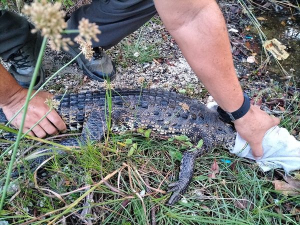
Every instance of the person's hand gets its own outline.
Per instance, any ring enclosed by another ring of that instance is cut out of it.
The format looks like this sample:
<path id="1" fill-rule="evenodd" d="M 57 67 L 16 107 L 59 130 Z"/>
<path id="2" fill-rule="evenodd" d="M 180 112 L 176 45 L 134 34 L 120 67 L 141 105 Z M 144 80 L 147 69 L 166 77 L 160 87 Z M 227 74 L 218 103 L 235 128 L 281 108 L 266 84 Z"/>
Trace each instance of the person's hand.
<path id="1" fill-rule="evenodd" d="M 251 105 L 249 112 L 246 115 L 239 119 L 233 122 L 237 131 L 243 139 L 247 141 L 251 147 L 253 156 L 257 158 L 257 159 L 263 156 L 264 152 L 263 153 L 262 142 L 263 138 L 265 134 L 270 128 L 275 126 L 279 124 L 280 120 L 279 118 L 272 117 L 267 114 L 267 113 L 263 111 L 257 106 L 255 106 Z"/>
<path id="2" fill-rule="evenodd" d="M 29 103 L 25 122 L 23 130 L 24 134 L 49 111 L 49 107 L 45 103 L 46 99 L 52 99 L 53 96 L 49 93 L 45 92 L 39 92 Z M 64 122 L 55 110 L 52 110 L 45 118 L 28 133 L 29 135 L 34 136 L 41 138 L 45 137 L 47 135 L 52 135 L 56 134 L 60 131 L 66 130 L 66 126 Z M 16 93 L 11 98 L 8 104 L 7 104 L 2 107 L 3 111 L 9 121 L 14 115 L 23 105 L 25 101 L 27 94 L 28 90 L 22 88 Z M 21 112 L 12 122 L 11 124 L 18 128 L 20 127 L 23 113 Z"/>

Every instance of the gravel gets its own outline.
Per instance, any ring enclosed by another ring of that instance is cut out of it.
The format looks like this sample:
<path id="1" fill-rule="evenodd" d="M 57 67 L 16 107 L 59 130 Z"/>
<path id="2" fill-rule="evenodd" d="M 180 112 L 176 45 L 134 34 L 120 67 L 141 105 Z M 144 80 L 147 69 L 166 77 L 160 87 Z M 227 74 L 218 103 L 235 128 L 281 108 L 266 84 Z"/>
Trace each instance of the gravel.
<path id="1" fill-rule="evenodd" d="M 181 93 L 186 93 L 191 96 L 199 98 L 206 98 L 208 95 L 192 70 L 186 61 L 176 43 L 165 28 L 157 15 L 154 18 L 138 30 L 127 37 L 117 45 L 107 51 L 107 53 L 116 63 L 117 74 L 116 78 L 111 84 L 116 88 L 134 88 L 144 86 L 151 88 L 162 88 L 167 90 L 178 91 Z M 51 80 L 45 88 L 53 93 L 62 93 L 67 89 L 74 92 L 92 90 L 103 88 L 103 83 L 92 80 L 85 76 L 75 63 L 74 63 L 57 76 L 52 82 Z M 44 64 L 47 76 L 52 74 L 71 58 L 71 57 L 61 52 L 59 53 L 47 49 Z M 229 29 L 233 29 L 238 30 L 238 26 L 245 25 L 246 21 L 241 24 L 238 12 L 241 11 L 236 4 L 232 10 L 232 6 L 223 1 L 221 4 Z M 240 64 L 244 59 L 237 54 L 234 58 L 237 70 L 239 76 L 247 74 L 252 65 L 248 63 Z M 243 52 L 247 51 L 243 47 L 237 40 L 242 38 L 235 33 L 230 32 L 231 39 L 234 43 L 232 51 L 238 48 L 243 50 Z M 143 52 L 150 59 L 141 62 Z M 157 56 L 153 60 L 150 56 L 154 51 L 158 52 Z M 151 50 L 152 46 L 156 46 Z"/>
<path id="2" fill-rule="evenodd" d="M 115 79 L 111 83 L 116 88 L 134 88 L 139 87 L 143 84 L 150 88 L 163 88 L 169 90 L 179 90 L 187 88 L 194 89 L 194 93 L 200 93 L 203 87 L 190 67 L 182 55 L 177 45 L 165 29 L 163 25 L 156 22 L 151 21 L 126 38 L 120 43 L 107 51 L 107 52 L 116 63 L 117 75 Z M 103 87 L 103 83 L 92 80 L 85 76 L 75 63 L 65 69 L 53 80 L 47 84 L 46 89 L 54 93 L 63 92 L 66 88 L 73 91 L 96 90 Z M 133 57 L 126 57 L 124 45 L 132 41 L 132 45 L 155 45 L 158 52 L 159 57 L 145 62 L 138 62 L 137 58 L 141 56 L 138 51 L 133 54 Z M 47 76 L 51 75 L 72 58 L 62 52 L 57 53 L 48 48 L 45 54 L 44 65 Z M 155 21 L 160 20 L 156 16 Z M 135 42 L 139 38 L 139 43 Z"/>

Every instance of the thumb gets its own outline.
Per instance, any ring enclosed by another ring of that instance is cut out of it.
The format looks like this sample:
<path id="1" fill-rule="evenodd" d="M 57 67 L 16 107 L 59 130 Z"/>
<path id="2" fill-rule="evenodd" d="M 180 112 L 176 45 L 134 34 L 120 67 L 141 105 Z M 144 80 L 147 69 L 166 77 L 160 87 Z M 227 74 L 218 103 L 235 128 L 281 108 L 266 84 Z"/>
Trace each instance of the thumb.
<path id="1" fill-rule="evenodd" d="M 252 153 L 256 160 L 260 159 L 263 156 L 264 152 L 262 145 L 262 140 L 263 142 L 264 134 L 263 136 L 259 138 L 260 137 L 256 138 L 261 141 L 257 141 L 253 143 L 249 143 L 250 146 L 252 150 Z M 271 127 L 276 126 L 280 123 L 280 119 L 276 117 L 272 117 L 272 123 L 273 123 Z"/>
<path id="2" fill-rule="evenodd" d="M 259 159 L 263 156 L 264 150 L 263 152 L 262 142 L 257 142 L 255 143 L 249 143 L 252 150 L 252 153 L 254 157 L 257 161 Z"/>

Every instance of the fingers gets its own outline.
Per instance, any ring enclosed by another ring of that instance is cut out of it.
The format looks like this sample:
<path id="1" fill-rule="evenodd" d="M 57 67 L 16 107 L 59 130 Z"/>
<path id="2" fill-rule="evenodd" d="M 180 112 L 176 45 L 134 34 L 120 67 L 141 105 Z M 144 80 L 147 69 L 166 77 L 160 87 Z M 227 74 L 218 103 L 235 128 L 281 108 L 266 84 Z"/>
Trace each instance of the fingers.
<path id="1" fill-rule="evenodd" d="M 48 135 L 54 135 L 62 131 L 66 130 L 66 126 L 62 119 L 61 118 L 54 109 L 49 114 L 46 110 L 44 114 L 42 111 L 38 114 L 34 113 L 29 116 L 26 117 L 26 122 L 24 126 L 23 132 L 27 132 L 29 129 L 33 129 L 28 134 L 32 136 L 36 136 L 40 138 L 44 138 Z M 47 117 L 46 117 L 42 120 L 41 120 L 39 124 L 35 125 L 39 120 L 47 114 L 48 113 Z M 15 124 L 17 128 L 19 126 L 20 121 L 18 124 Z"/>
<path id="2" fill-rule="evenodd" d="M 32 132 L 29 133 L 30 135 L 40 137 L 38 138 L 43 138 L 47 136 L 48 135 L 54 135 L 62 131 L 66 130 L 66 125 L 57 113 L 57 112 L 53 110 L 48 114 L 46 118 L 45 118 L 37 125 L 33 128 L 32 127 Z M 33 125 L 29 128 L 28 124 L 26 127 L 28 127 L 27 130 L 31 128 Z"/>
<path id="3" fill-rule="evenodd" d="M 55 110 L 53 110 L 49 113 L 51 114 L 48 114 L 47 118 L 51 123 L 55 125 L 56 129 L 59 131 L 65 131 L 67 129 L 66 125 L 62 119 Z"/>
<path id="4" fill-rule="evenodd" d="M 253 157 L 257 159 L 261 158 L 264 154 L 262 142 L 265 135 L 268 130 L 273 127 L 279 124 L 281 119 L 273 117 L 269 115 L 265 112 L 261 110 L 258 106 L 254 106 L 252 105 L 248 113 L 243 117 L 235 122 L 235 127 L 238 132 L 244 140 L 246 140 L 249 144 L 251 148 Z"/>
<path id="5" fill-rule="evenodd" d="M 31 127 L 27 126 L 23 130 L 24 133 L 30 129 L 32 130 L 28 132 L 28 135 L 35 136 L 40 137 L 38 138 L 43 138 L 47 136 L 48 135 L 54 135 L 58 133 L 58 131 L 54 125 L 46 118 L 45 118 L 38 124 L 34 126 L 35 125 L 29 126 Z"/>
<path id="6" fill-rule="evenodd" d="M 40 127 L 44 130 L 46 134 L 50 135 L 54 135 L 58 133 L 58 131 L 56 127 L 47 119 L 49 118 L 44 118 L 39 124 Z"/>
<path id="7" fill-rule="evenodd" d="M 32 128 L 33 127 L 28 127 L 25 123 L 24 129 L 23 127 L 23 132 L 24 134 L 27 133 L 27 135 L 34 136 L 41 138 L 43 138 L 47 135 L 46 133 L 41 126 L 37 125 L 36 126 Z"/>
<path id="8" fill-rule="evenodd" d="M 34 136 L 36 135 L 31 131 L 30 130 L 27 134 L 27 135 Z M 28 129 L 23 129 L 23 133 L 26 133 Z"/>
<path id="9" fill-rule="evenodd" d="M 32 131 L 34 134 L 34 136 L 36 136 L 40 138 L 42 138 L 46 137 L 47 134 L 46 133 L 42 127 L 38 125 L 36 125 L 32 130 Z"/>
<path id="10" fill-rule="evenodd" d="M 56 134 L 60 131 L 66 130 L 66 126 L 64 122 L 55 110 L 52 110 L 49 114 L 49 107 L 45 104 L 45 100 L 53 97 L 52 95 L 46 92 L 39 92 L 29 103 L 26 116 L 24 125 L 23 132 L 27 132 L 31 127 L 35 126 L 32 131 L 28 132 L 29 135 L 36 136 L 42 138 L 48 135 L 52 135 Z M 2 108 L 8 120 L 10 120 L 15 114 L 24 104 L 25 100 L 25 96 L 27 95 L 27 89 L 25 89 L 20 92 L 16 93 L 18 94 L 16 100 Z M 22 121 L 23 116 L 21 112 L 20 114 L 15 117 L 12 123 L 16 128 L 20 128 Z M 39 122 L 39 120 L 45 116 L 47 113 L 47 115 L 44 119 Z M 38 121 L 39 125 L 35 125 Z"/>
<path id="11" fill-rule="evenodd" d="M 257 142 L 259 143 L 249 143 L 251 147 L 253 156 L 258 160 L 259 159 L 263 156 L 264 150 L 263 152 L 262 142 Z"/>
<path id="12" fill-rule="evenodd" d="M 34 135 L 40 138 L 43 138 L 48 135 L 54 135 L 62 131 L 66 130 L 66 126 L 63 120 L 62 119 L 55 110 L 51 110 L 50 114 L 49 111 L 49 107 L 44 104 L 45 100 L 45 98 L 49 98 L 49 93 L 43 92 L 39 93 L 36 99 L 33 99 L 35 100 L 31 102 L 31 107 L 28 108 L 28 113 L 27 122 L 32 126 L 25 126 L 27 127 L 31 127 L 43 117 L 47 115 L 44 119 L 39 122 L 38 126 L 32 129 Z M 37 112 L 36 108 L 40 109 Z"/>
<path id="13" fill-rule="evenodd" d="M 261 137 L 257 137 L 257 140 L 254 142 L 249 143 L 251 147 L 253 156 L 257 159 L 256 160 L 260 159 L 263 156 L 264 152 L 262 144 L 263 139 L 264 135 L 263 133 Z M 280 123 L 280 119 L 275 117 L 271 117 L 270 115 L 271 120 L 271 124 L 270 127 L 272 127 L 276 126 Z M 260 142 L 257 142 L 258 141 Z"/>

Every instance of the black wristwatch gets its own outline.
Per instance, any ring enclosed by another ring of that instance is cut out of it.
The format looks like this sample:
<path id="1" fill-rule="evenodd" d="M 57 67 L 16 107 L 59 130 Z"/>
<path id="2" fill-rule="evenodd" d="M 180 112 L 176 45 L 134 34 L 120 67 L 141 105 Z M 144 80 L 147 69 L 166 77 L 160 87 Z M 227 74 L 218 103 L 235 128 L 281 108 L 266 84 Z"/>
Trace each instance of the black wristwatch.
<path id="1" fill-rule="evenodd" d="M 229 123 L 234 121 L 242 117 L 249 111 L 250 107 L 250 100 L 247 94 L 245 92 L 244 94 L 244 101 L 241 107 L 237 110 L 233 112 L 228 112 L 224 111 L 221 107 L 218 106 L 217 110 L 221 119 L 225 122 Z"/>

